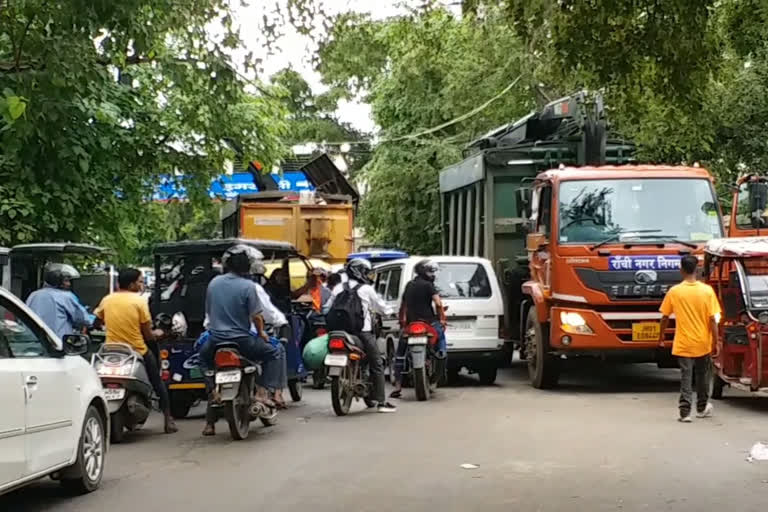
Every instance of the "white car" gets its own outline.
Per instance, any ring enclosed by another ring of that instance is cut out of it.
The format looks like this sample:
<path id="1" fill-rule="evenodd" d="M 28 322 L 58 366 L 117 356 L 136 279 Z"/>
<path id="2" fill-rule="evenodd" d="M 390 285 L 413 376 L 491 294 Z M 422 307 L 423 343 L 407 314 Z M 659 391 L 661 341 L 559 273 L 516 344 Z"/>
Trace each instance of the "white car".
<path id="1" fill-rule="evenodd" d="M 0 287 L 0 494 L 48 475 L 60 481 L 68 490 L 81 493 L 90 492 L 98 488 L 102 479 L 108 442 L 109 422 L 108 407 L 98 375 L 81 355 L 87 350 L 87 337 L 78 335 L 66 336 L 63 342 L 28 308 L 6 289 Z"/>
<path id="2" fill-rule="evenodd" d="M 431 256 L 431 260 L 437 263 L 440 269 L 435 282 L 444 305 L 448 306 L 446 336 L 448 351 L 448 376 L 453 378 L 463 367 L 478 375 L 483 384 L 495 383 L 498 368 L 502 362 L 504 341 L 499 334 L 504 321 L 504 303 L 497 277 L 490 261 L 479 257 L 463 256 Z M 426 257 L 414 257 L 378 264 L 374 269 L 375 275 L 374 286 L 377 292 L 395 311 L 399 310 L 405 286 L 415 275 L 415 265 Z M 379 349 L 387 355 L 388 364 L 392 369 L 394 353 L 399 335 L 399 325 L 396 317 L 383 320 L 382 334 L 379 338 Z"/>

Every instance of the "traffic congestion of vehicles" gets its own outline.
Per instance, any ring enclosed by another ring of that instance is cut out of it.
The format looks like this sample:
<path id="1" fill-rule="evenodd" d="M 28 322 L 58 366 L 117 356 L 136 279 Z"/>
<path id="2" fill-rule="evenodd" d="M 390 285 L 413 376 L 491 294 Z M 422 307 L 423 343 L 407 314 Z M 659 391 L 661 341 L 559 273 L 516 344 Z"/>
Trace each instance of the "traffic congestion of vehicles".
<path id="1" fill-rule="evenodd" d="M 52 264 L 72 264 L 84 270 L 72 278 L 71 289 L 89 313 L 116 288 L 117 273 L 103 248 L 81 244 L 30 244 L 0 251 L 0 392 L 4 413 L 0 418 L 0 494 L 47 475 L 80 492 L 94 491 L 101 481 L 109 444 L 142 427 L 158 402 L 145 359 L 156 358 L 160 380 L 169 393 L 170 416 L 181 420 L 196 403 L 208 402 L 206 435 L 214 435 L 216 419 L 225 419 L 232 439 L 244 440 L 257 419 L 265 428 L 277 425 L 283 385 L 295 401 L 301 401 L 305 382 L 328 394 L 334 414 L 346 417 L 357 400 L 384 413 L 397 410 L 384 396 L 385 370 L 400 397 L 401 386 L 409 387 L 421 402 L 465 369 L 484 385 L 492 385 L 515 351 L 526 361 L 531 384 L 538 389 L 556 385 L 568 359 L 586 357 L 619 362 L 654 362 L 663 368 L 676 365 L 670 350 L 675 324 L 661 334 L 659 306 L 670 287 L 680 281 L 681 258 L 692 253 L 704 261 L 704 275 L 716 291 L 724 309 L 712 380 L 712 397 L 720 398 L 726 385 L 763 395 L 768 386 L 763 340 L 768 322 L 765 277 L 768 267 L 767 215 L 768 185 L 762 177 L 746 176 L 737 183 L 728 233 L 726 237 L 712 176 L 699 166 L 664 166 L 635 164 L 633 144 L 608 137 L 602 106 L 579 94 L 562 99 L 469 145 L 467 159 L 441 172 L 443 255 L 412 255 L 390 248 L 351 253 L 352 199 L 333 196 L 328 203 L 287 206 L 268 194 L 228 205 L 225 221 L 234 234 L 257 232 L 280 238 L 270 227 L 288 223 L 288 214 L 311 229 L 299 252 L 294 231 L 288 241 L 230 238 L 158 244 L 154 249 L 153 285 L 145 306 L 154 330 L 144 354 L 125 340 L 109 339 L 92 318 L 75 333 L 60 337 L 21 301 L 45 285 Z M 245 254 L 251 259 L 235 278 L 250 280 L 257 265 L 268 270 L 256 280 L 270 303 L 249 309 L 244 321 L 270 356 L 258 361 L 242 338 L 217 339 L 210 284 L 233 271 L 232 258 Z M 281 365 L 283 384 L 269 387 L 266 375 Z M 202 347 L 211 342 L 212 365 L 205 362 Z M 420 300 L 427 313 L 414 314 L 413 305 Z M 334 223 L 343 227 L 332 237 Z M 258 223 L 261 211 L 269 222 Z"/>

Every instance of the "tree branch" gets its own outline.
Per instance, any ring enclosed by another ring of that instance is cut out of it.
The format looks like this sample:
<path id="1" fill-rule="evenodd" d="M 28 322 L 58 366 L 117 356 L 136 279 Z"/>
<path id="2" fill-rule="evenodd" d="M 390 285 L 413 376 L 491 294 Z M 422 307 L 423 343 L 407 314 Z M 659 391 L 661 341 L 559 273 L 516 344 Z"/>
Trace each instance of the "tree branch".
<path id="1" fill-rule="evenodd" d="M 16 51 L 15 59 L 14 68 L 18 71 L 19 66 L 25 40 L 28 32 L 37 15 L 36 12 L 31 15 L 24 28 L 19 41 Z M 38 9 L 41 10 L 46 6 L 47 0 L 44 0 Z"/>

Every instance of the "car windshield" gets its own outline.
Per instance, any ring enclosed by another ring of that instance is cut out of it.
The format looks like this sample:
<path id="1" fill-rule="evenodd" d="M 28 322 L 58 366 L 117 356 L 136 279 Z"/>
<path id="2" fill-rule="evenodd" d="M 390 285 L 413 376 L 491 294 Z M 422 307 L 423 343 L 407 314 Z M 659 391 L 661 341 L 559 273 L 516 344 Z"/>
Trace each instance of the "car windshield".
<path id="1" fill-rule="evenodd" d="M 483 298 L 491 298 L 491 288 L 487 273 L 482 265 L 477 263 L 438 263 L 439 271 L 436 278 L 435 283 L 441 297 L 448 299 Z"/>
<path id="2" fill-rule="evenodd" d="M 723 236 L 722 226 L 713 189 L 707 179 L 669 179 L 645 178 L 639 179 L 586 180 L 562 182 L 559 189 L 559 240 L 560 244 L 599 243 L 608 240 L 618 243 L 634 240 L 661 241 L 673 239 L 691 242 L 701 242 Z"/>

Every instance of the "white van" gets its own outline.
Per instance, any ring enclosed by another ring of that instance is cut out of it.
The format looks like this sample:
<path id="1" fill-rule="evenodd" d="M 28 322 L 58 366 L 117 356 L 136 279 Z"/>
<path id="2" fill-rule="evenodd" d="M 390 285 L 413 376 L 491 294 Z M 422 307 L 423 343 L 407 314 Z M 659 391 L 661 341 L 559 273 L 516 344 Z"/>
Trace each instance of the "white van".
<path id="1" fill-rule="evenodd" d="M 478 373 L 481 383 L 491 384 L 495 381 L 498 368 L 501 364 L 504 340 L 499 337 L 500 327 L 503 323 L 503 299 L 496 275 L 490 261 L 482 258 L 465 256 L 435 256 L 429 258 L 437 263 L 440 269 L 435 283 L 444 303 L 448 307 L 446 337 L 448 348 L 448 366 L 449 376 L 454 378 L 462 368 L 466 368 L 472 373 Z M 379 294 L 395 311 L 399 311 L 402 296 L 406 285 L 415 275 L 415 265 L 426 257 L 412 257 L 380 264 L 374 268 L 375 276 L 374 286 Z M 386 353 L 389 367 L 393 368 L 394 355 L 399 335 L 397 316 L 383 319 L 383 328 L 379 340 L 382 353 Z"/>

